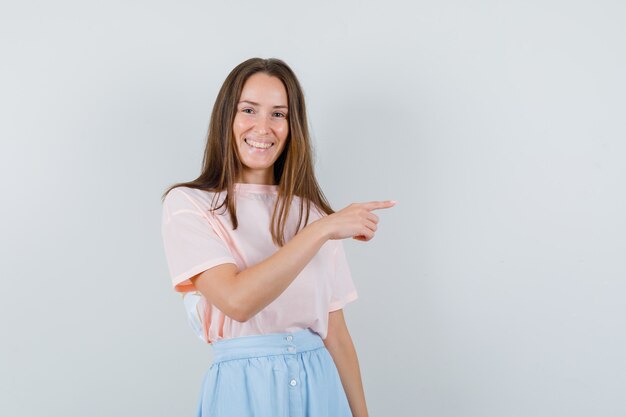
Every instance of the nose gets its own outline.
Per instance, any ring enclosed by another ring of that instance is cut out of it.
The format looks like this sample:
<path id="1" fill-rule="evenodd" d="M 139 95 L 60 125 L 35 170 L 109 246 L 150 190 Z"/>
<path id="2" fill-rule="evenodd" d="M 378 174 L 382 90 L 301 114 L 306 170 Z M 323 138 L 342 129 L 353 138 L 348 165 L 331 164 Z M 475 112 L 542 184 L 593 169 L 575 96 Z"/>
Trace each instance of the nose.
<path id="1" fill-rule="evenodd" d="M 266 134 L 268 131 L 268 125 L 269 123 L 266 117 L 259 117 L 256 121 L 255 127 L 256 131 L 260 134 Z"/>

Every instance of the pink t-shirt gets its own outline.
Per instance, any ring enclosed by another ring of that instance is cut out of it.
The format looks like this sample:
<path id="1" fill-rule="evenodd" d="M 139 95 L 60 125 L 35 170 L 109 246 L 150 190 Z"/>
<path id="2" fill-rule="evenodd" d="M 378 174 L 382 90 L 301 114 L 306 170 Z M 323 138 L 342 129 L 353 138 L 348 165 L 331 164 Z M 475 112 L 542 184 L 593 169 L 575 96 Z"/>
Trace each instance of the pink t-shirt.
<path id="1" fill-rule="evenodd" d="M 185 302 L 192 325 L 206 343 L 242 336 L 295 331 L 308 328 L 318 333 L 324 340 L 327 336 L 329 312 L 343 308 L 346 304 L 358 298 L 344 251 L 342 240 L 327 240 L 318 252 L 293 281 L 275 300 L 246 322 L 239 322 L 225 315 L 196 290 L 189 278 L 220 264 L 235 263 L 240 271 L 263 261 L 280 248 L 272 242 L 270 227 L 271 217 L 277 197 L 277 185 L 235 183 L 235 189 L 238 228 L 233 231 L 228 210 L 223 207 L 213 212 L 209 211 L 213 197 L 217 206 L 223 201 L 226 192 L 216 193 L 185 187 L 178 187 L 169 192 L 163 203 L 162 234 L 166 258 L 174 290 L 183 293 L 185 299 L 193 298 L 196 302 Z M 296 196 L 292 202 L 285 234 L 286 242 L 294 236 L 298 221 L 300 198 Z M 316 206 L 311 205 L 309 224 L 322 216 Z"/>

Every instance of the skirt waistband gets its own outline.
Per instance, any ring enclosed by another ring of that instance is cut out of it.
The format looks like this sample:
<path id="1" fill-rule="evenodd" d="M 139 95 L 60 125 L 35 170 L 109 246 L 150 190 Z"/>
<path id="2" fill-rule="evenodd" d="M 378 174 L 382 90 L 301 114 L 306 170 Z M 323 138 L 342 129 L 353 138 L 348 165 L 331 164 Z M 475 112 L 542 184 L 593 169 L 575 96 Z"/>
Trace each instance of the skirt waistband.
<path id="1" fill-rule="evenodd" d="M 226 339 L 221 339 L 212 343 L 213 357 L 213 364 L 227 360 L 264 356 L 290 354 L 295 354 L 302 352 L 320 348 L 325 346 L 323 341 L 319 334 L 308 328 L 292 332 L 276 333 L 257 335 L 243 336 Z"/>

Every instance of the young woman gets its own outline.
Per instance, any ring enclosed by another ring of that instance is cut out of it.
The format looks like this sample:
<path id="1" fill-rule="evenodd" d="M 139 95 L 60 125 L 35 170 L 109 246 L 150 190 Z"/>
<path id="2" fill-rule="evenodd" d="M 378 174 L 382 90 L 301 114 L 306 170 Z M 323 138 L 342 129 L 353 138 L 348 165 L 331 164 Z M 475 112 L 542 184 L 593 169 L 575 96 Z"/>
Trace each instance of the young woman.
<path id="1" fill-rule="evenodd" d="M 303 92 L 293 71 L 282 60 L 251 58 L 234 68 L 223 83 L 213 108 L 201 175 L 194 181 L 172 185 L 164 194 L 162 231 L 165 253 L 174 289 L 184 295 L 195 294 L 196 302 L 185 304 L 199 311 L 195 324 L 203 341 L 212 345 L 214 361 L 205 374 L 198 406 L 198 417 L 364 417 L 368 415 L 356 352 L 343 315 L 343 307 L 358 297 L 344 252 L 342 238 L 370 241 L 374 236 L 379 218 L 371 211 L 394 206 L 394 201 L 353 203 L 336 213 L 330 206 L 316 181 Z"/>

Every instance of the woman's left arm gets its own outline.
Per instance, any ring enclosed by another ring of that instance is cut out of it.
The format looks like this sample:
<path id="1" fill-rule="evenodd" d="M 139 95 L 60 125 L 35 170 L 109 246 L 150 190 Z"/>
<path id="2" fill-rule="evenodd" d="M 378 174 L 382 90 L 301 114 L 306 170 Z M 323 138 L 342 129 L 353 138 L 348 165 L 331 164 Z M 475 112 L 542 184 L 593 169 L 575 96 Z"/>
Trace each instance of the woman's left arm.
<path id="1" fill-rule="evenodd" d="M 368 413 L 365 398 L 357 355 L 343 315 L 343 308 L 329 313 L 328 333 L 324 343 L 332 357 L 338 370 L 342 384 L 348 400 L 353 416 L 354 417 L 368 417 Z"/>

